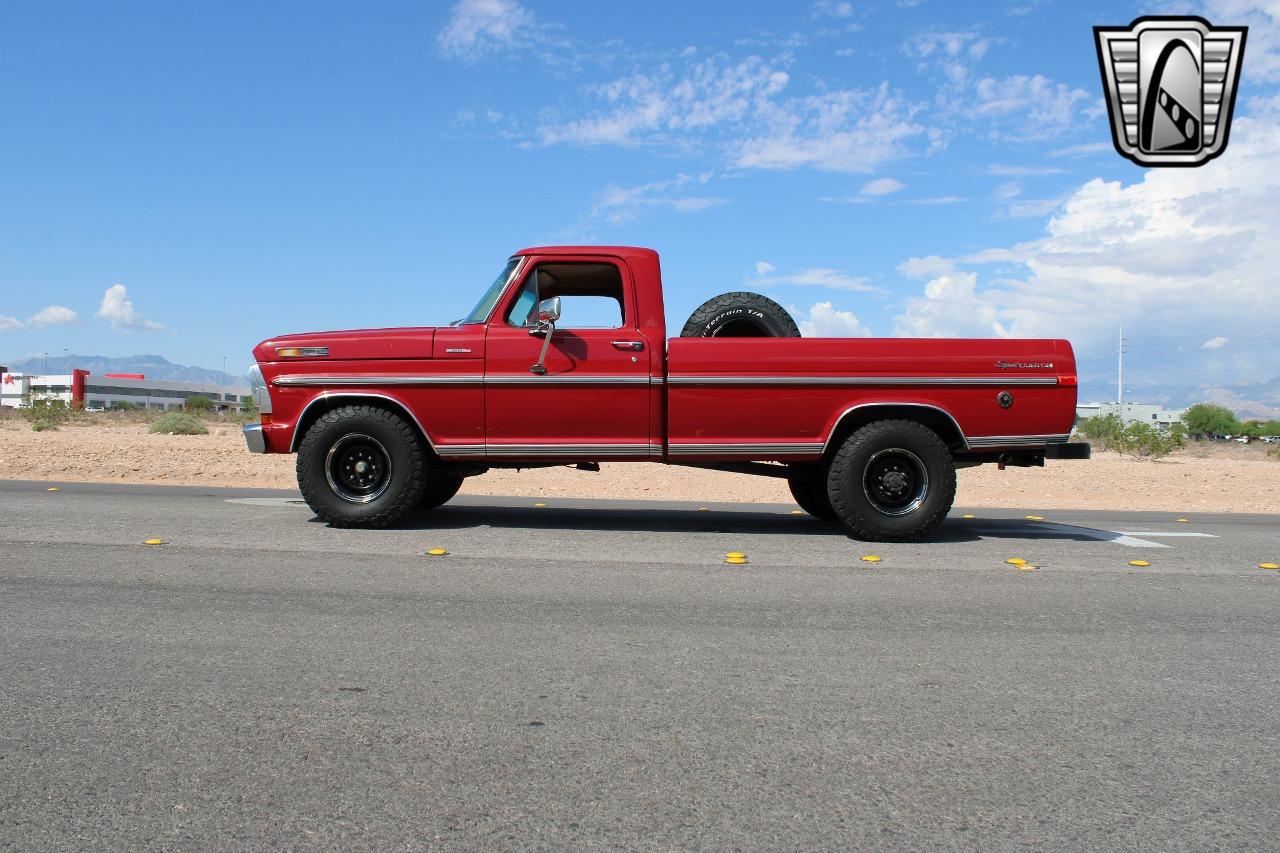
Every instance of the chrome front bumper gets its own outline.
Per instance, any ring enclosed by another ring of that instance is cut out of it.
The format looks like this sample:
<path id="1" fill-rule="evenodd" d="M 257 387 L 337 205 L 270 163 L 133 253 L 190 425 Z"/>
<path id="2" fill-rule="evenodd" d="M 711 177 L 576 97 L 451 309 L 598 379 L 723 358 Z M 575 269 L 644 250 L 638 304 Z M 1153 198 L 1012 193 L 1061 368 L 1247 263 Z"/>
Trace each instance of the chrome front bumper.
<path id="1" fill-rule="evenodd" d="M 244 425 L 242 431 L 249 451 L 253 453 L 265 453 L 266 449 L 262 426 L 259 422 Z"/>

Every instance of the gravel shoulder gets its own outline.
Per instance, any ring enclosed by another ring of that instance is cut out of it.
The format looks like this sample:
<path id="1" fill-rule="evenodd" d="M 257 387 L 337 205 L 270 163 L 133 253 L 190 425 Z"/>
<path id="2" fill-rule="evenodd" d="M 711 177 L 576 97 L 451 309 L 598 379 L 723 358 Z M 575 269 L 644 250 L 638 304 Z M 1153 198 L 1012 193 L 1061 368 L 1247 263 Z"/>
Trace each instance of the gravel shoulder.
<path id="1" fill-rule="evenodd" d="M 1139 461 L 1107 452 L 1086 461 L 1049 461 L 1045 468 L 997 470 L 993 465 L 960 471 L 956 505 L 968 507 L 1021 507 L 1031 509 L 1095 509 L 1194 512 L 1280 513 L 1280 459 L 1267 456 L 1264 446 L 1194 446 L 1162 461 Z M 5 478 L 31 480 L 223 486 L 249 488 L 296 488 L 293 456 L 249 454 L 236 424 L 211 422 L 207 436 L 149 435 L 146 423 L 71 423 L 55 431 L 34 433 L 26 421 L 11 419 L 0 422 L 0 442 L 6 461 Z M 561 467 L 523 471 L 495 471 L 466 481 L 462 494 L 782 503 L 792 501 L 784 480 L 645 463 L 604 464 L 599 474 Z"/>

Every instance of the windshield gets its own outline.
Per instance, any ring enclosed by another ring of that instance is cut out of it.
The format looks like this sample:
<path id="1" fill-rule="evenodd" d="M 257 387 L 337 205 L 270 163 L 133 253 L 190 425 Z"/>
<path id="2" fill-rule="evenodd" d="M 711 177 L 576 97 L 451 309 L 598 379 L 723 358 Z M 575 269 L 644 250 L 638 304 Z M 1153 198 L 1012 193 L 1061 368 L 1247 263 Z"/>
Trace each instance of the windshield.
<path id="1" fill-rule="evenodd" d="M 454 325 L 482 323 L 486 321 L 506 286 L 514 276 L 524 260 L 523 256 L 510 258 L 505 267 L 469 314 L 463 319 L 455 321 Z"/>

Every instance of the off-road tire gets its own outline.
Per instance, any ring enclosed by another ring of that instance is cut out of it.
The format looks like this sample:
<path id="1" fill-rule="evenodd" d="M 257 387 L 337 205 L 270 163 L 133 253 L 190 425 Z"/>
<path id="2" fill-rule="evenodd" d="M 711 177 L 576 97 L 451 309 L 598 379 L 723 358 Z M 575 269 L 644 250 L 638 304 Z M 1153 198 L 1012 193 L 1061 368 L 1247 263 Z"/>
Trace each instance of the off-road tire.
<path id="1" fill-rule="evenodd" d="M 349 528 L 385 528 L 396 523 L 417 506 L 426 487 L 427 451 L 415 428 L 402 417 L 381 407 L 366 405 L 350 405 L 336 408 L 320 416 L 307 431 L 299 445 L 296 466 L 299 486 L 307 504 L 316 515 L 334 527 Z M 366 502 L 356 503 L 341 496 L 330 481 L 339 479 L 326 473 L 333 462 L 330 452 L 349 445 L 357 435 L 368 438 L 385 453 L 389 469 L 384 487 Z"/>
<path id="2" fill-rule="evenodd" d="M 695 310 L 681 330 L 680 337 L 800 337 L 800 331 L 794 320 L 782 306 L 767 297 L 749 292 L 732 292 L 717 296 L 705 302 Z"/>
<path id="3" fill-rule="evenodd" d="M 834 522 L 838 520 L 837 515 L 830 501 L 826 480 L 816 476 L 794 476 L 787 479 L 792 496 L 800 508 L 815 518 L 827 522 Z"/>
<path id="4" fill-rule="evenodd" d="M 908 420 L 884 420 L 868 424 L 850 435 L 832 457 L 828 470 L 827 486 L 832 506 L 839 521 L 854 538 L 871 541 L 898 542 L 921 540 L 941 524 L 952 506 L 956 489 L 956 468 L 949 449 L 936 433 L 924 425 Z M 866 485 L 870 465 L 892 464 L 896 459 L 904 460 L 904 468 L 912 468 L 917 461 L 928 476 L 922 494 L 918 494 L 919 477 L 915 487 L 908 487 L 906 498 L 918 498 L 918 505 L 909 499 L 898 515 L 890 514 L 870 496 L 877 490 Z"/>
<path id="5" fill-rule="evenodd" d="M 464 478 L 460 476 L 441 474 L 428 477 L 422 495 L 419 500 L 417 507 L 420 511 L 432 510 L 446 503 L 456 495 L 462 486 Z"/>

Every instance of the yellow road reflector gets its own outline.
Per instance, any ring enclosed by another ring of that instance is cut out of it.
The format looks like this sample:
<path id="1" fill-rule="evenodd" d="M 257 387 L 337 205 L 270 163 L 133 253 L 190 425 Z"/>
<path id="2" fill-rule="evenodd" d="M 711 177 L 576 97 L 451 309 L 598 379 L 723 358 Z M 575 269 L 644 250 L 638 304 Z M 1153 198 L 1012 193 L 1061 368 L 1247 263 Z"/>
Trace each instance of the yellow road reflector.
<path id="1" fill-rule="evenodd" d="M 1128 565 L 1139 567 L 1146 567 L 1151 565 L 1151 563 L 1147 561 L 1143 560 L 1131 560 Z"/>
<path id="2" fill-rule="evenodd" d="M 539 503 L 534 503 L 533 506 L 539 508 L 546 507 L 547 505 L 546 503 L 538 502 Z"/>
<path id="3" fill-rule="evenodd" d="M 1031 520 L 1036 520 L 1038 521 L 1046 519 L 1042 516 L 1036 515 L 1026 515 L 1024 519 Z"/>
<path id="4" fill-rule="evenodd" d="M 151 546 L 156 546 L 165 544 L 164 540 L 157 538 L 153 538 L 145 540 L 144 544 Z"/>
<path id="5" fill-rule="evenodd" d="M 726 556 L 724 563 L 732 565 L 741 565 L 748 564 L 748 559 L 743 555 L 739 555 L 735 556 Z"/>
<path id="6" fill-rule="evenodd" d="M 427 555 L 432 556 L 445 556 L 449 554 L 449 551 L 447 549 L 436 547 L 438 548 L 432 548 L 427 551 Z"/>
<path id="7" fill-rule="evenodd" d="M 725 554 L 726 559 L 741 558 L 745 559 L 747 555 L 742 552 L 729 552 Z"/>
<path id="8" fill-rule="evenodd" d="M 1175 519 L 1179 523 L 1188 523 L 1189 519 L 1182 517 Z"/>
<path id="9" fill-rule="evenodd" d="M 60 487 L 50 487 L 46 490 L 49 492 L 55 492 L 60 491 Z"/>
<path id="10" fill-rule="evenodd" d="M 976 518 L 976 516 L 972 514 L 966 514 L 962 516 L 962 518 L 967 519 L 972 519 Z"/>
<path id="11" fill-rule="evenodd" d="M 792 515 L 803 515 L 807 514 L 802 510 L 800 510 L 796 509 L 798 510 L 793 510 L 789 513 Z"/>
<path id="12" fill-rule="evenodd" d="M 698 507 L 695 511 L 702 512 L 708 512 L 710 511 L 708 507 Z"/>
<path id="13" fill-rule="evenodd" d="M 1258 564 L 1260 569 L 1275 570 L 1280 569 L 1280 564 L 1268 562 Z"/>
<path id="14" fill-rule="evenodd" d="M 1035 571 L 1038 567 L 1034 565 L 1027 563 L 1022 563 L 1015 566 L 1016 570 L 1021 571 Z"/>
<path id="15" fill-rule="evenodd" d="M 872 563 L 879 562 L 883 559 L 877 555 L 866 555 L 859 558 L 865 562 L 870 562 Z"/>
<path id="16" fill-rule="evenodd" d="M 1004 561 L 1010 565 L 1019 566 L 1026 565 L 1027 561 L 1021 558 L 1010 558 Z"/>

